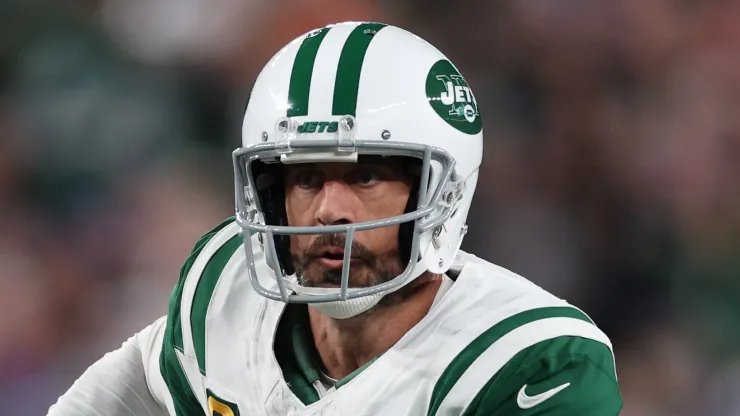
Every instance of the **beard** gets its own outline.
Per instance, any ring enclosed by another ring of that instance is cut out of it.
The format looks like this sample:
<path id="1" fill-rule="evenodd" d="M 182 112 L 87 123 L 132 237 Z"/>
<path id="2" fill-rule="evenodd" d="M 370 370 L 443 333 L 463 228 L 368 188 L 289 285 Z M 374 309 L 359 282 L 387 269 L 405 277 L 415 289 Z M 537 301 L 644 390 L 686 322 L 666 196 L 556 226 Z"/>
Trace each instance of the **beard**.
<path id="1" fill-rule="evenodd" d="M 352 260 L 357 261 L 350 265 L 348 286 L 352 288 L 361 287 L 369 287 L 384 283 L 400 275 L 403 271 L 398 250 L 394 249 L 381 253 L 375 253 L 359 242 L 353 240 L 351 248 Z M 333 286 L 341 286 L 342 267 L 327 267 L 318 262 L 327 247 L 339 247 L 344 249 L 346 238 L 344 234 L 322 234 L 317 237 L 307 249 L 292 256 L 299 285 L 310 287 Z M 350 261 L 346 257 L 344 261 Z"/>

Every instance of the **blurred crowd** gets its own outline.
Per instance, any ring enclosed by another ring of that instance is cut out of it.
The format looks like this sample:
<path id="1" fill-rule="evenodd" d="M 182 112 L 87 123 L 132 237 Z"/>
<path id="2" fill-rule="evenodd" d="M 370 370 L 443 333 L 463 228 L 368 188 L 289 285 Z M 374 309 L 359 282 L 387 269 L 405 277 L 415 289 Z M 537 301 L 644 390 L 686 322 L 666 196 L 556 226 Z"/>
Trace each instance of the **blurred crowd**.
<path id="1" fill-rule="evenodd" d="M 0 4 L 0 408 L 3 414 L 41 415 L 93 361 L 164 313 L 181 265 L 198 237 L 234 212 L 230 152 L 240 144 L 241 118 L 252 82 L 262 66 L 279 47 L 307 30 L 341 20 L 374 20 L 399 25 L 429 40 L 456 62 L 476 94 L 484 121 L 485 156 L 464 249 L 511 269 L 585 309 L 613 340 L 627 416 L 699 415 L 740 416 L 740 174 L 740 2 L 716 0 L 467 0 L 463 2 L 432 0 L 3 0 Z"/>

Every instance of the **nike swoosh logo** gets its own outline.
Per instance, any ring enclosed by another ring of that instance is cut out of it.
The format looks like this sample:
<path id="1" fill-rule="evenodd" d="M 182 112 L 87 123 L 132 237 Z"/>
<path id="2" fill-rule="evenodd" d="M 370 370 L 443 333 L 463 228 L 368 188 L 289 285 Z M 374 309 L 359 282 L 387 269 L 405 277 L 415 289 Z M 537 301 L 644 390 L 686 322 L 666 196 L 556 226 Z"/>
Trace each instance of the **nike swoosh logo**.
<path id="1" fill-rule="evenodd" d="M 517 397 L 517 402 L 518 406 L 522 409 L 529 409 L 538 405 L 544 402 L 552 397 L 561 391 L 570 386 L 570 382 L 564 384 L 542 393 L 534 396 L 527 396 L 526 391 L 527 383 L 519 390 Z"/>

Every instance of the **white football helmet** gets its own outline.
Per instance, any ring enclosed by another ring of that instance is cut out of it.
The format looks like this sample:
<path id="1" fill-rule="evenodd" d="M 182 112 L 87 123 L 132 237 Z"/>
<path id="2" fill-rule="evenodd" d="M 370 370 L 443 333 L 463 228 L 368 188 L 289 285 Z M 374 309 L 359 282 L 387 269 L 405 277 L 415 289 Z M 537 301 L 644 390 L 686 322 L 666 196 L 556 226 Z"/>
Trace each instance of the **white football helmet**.
<path id="1" fill-rule="evenodd" d="M 236 199 L 236 221 L 242 229 L 250 282 L 257 292 L 270 299 L 310 304 L 328 315 L 341 319 L 356 315 L 372 307 L 385 295 L 401 288 L 426 271 L 442 274 L 448 270 L 456 256 L 467 228 L 465 223 L 475 189 L 482 156 L 482 124 L 475 97 L 457 68 L 437 49 L 422 39 L 402 29 L 380 23 L 345 22 L 314 30 L 295 39 L 274 55 L 256 79 L 247 108 L 242 128 L 243 146 L 233 152 Z M 359 155 L 403 156 L 418 159 L 421 167 L 417 192 L 412 192 L 406 214 L 377 221 L 339 225 L 300 227 L 287 224 L 280 164 L 331 162 L 356 163 Z M 400 224 L 402 259 L 407 259 L 405 271 L 391 280 L 371 287 L 349 287 L 350 262 L 344 262 L 340 288 L 307 288 L 297 283 L 289 250 L 289 235 L 346 233 L 345 258 L 349 258 L 354 232 Z M 259 240 L 277 284 L 267 288 L 255 265 L 251 235 L 259 233 Z"/>

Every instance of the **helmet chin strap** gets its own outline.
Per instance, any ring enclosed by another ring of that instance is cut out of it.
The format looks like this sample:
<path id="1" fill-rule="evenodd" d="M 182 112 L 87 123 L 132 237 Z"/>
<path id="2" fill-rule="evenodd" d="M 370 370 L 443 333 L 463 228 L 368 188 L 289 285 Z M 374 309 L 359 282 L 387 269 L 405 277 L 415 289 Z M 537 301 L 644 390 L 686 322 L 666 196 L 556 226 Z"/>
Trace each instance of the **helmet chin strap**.
<path id="1" fill-rule="evenodd" d="M 387 291 L 342 301 L 338 301 L 315 303 L 309 303 L 309 305 L 321 313 L 334 319 L 347 319 L 358 315 L 369 310 L 380 302 L 383 297 L 406 286 L 426 271 L 426 266 L 422 263 L 417 263 L 412 271 L 411 276 L 404 284 L 391 291 Z M 295 292 L 302 295 L 315 295 L 322 294 L 335 293 L 340 289 L 332 288 L 320 288 L 303 286 L 298 284 L 297 279 L 291 279 L 290 285 Z"/>

